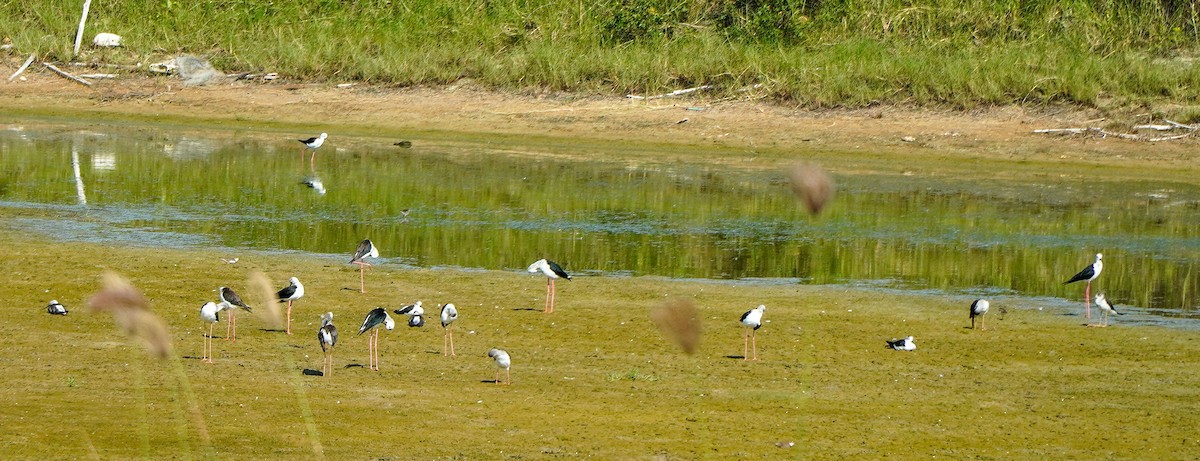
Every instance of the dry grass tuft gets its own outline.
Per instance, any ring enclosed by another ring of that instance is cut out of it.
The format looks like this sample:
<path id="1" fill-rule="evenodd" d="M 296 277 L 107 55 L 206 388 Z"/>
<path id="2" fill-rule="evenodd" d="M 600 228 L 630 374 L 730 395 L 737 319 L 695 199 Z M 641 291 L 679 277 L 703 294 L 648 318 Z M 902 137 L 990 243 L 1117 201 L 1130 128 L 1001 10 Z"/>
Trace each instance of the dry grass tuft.
<path id="1" fill-rule="evenodd" d="M 698 312 L 691 299 L 681 298 L 666 301 L 663 305 L 651 312 L 650 316 L 652 321 L 657 325 L 664 335 L 681 347 L 684 352 L 690 355 L 695 353 L 699 347 L 702 334 L 702 328 Z"/>
<path id="2" fill-rule="evenodd" d="M 172 349 L 170 336 L 163 320 L 151 311 L 150 301 L 125 278 L 111 271 L 103 274 L 104 288 L 92 296 L 87 303 L 92 310 L 111 312 L 117 325 L 130 336 L 140 340 L 148 352 L 153 356 L 161 359 L 169 356 Z"/>
<path id="3" fill-rule="evenodd" d="M 834 193 L 835 187 L 832 178 L 818 165 L 806 163 L 796 163 L 791 169 L 789 173 L 790 184 L 794 193 L 808 209 L 809 213 L 814 215 L 819 214 L 831 199 Z"/>

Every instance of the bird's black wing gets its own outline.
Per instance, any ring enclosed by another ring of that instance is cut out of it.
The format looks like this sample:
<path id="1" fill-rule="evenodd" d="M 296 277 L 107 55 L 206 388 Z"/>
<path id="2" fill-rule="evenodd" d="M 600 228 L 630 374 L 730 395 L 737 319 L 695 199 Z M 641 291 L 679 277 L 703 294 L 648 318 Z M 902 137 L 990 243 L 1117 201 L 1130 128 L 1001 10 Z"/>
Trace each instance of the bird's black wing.
<path id="1" fill-rule="evenodd" d="M 312 137 L 310 138 L 297 140 L 300 142 L 306 145 L 308 145 L 314 142 L 319 138 L 317 137 Z"/>
<path id="2" fill-rule="evenodd" d="M 402 307 L 404 308 L 394 310 L 393 312 L 399 315 L 406 315 L 414 309 L 415 305 L 416 304 L 411 304 L 413 305 L 409 305 Z"/>
<path id="3" fill-rule="evenodd" d="M 1091 279 L 1095 274 L 1093 265 L 1089 265 L 1082 270 L 1063 284 L 1069 284 L 1074 282 Z"/>
<path id="4" fill-rule="evenodd" d="M 251 307 L 245 304 L 237 293 L 227 287 L 223 287 L 221 293 L 222 299 L 235 306 L 241 307 L 248 311 L 251 311 Z"/>
<path id="5" fill-rule="evenodd" d="M 357 248 L 350 261 L 351 262 L 359 261 L 369 253 L 372 246 L 372 242 L 368 239 L 364 239 Z"/>
<path id="6" fill-rule="evenodd" d="M 746 322 L 745 321 L 749 315 L 753 312 L 753 309 L 749 311 L 747 311 L 740 317 L 740 321 L 742 322 Z"/>
<path id="7" fill-rule="evenodd" d="M 977 312 L 978 305 L 980 301 L 979 299 L 978 299 L 973 302 L 972 303 L 969 310 L 969 318 L 973 319 L 976 315 L 980 315 Z"/>
<path id="8" fill-rule="evenodd" d="M 382 308 L 376 308 L 368 313 L 363 323 L 358 332 L 359 335 L 383 323 L 386 316 L 386 311 Z"/>
<path id="9" fill-rule="evenodd" d="M 895 339 L 887 341 L 887 348 L 898 349 L 904 345 L 904 339 Z"/>
<path id="10" fill-rule="evenodd" d="M 573 279 L 560 265 L 552 261 L 546 260 L 552 272 L 562 278 L 569 280 Z"/>
<path id="11" fill-rule="evenodd" d="M 295 294 L 296 290 L 296 285 L 290 285 L 280 290 L 277 294 L 280 301 L 285 300 L 289 298 Z"/>

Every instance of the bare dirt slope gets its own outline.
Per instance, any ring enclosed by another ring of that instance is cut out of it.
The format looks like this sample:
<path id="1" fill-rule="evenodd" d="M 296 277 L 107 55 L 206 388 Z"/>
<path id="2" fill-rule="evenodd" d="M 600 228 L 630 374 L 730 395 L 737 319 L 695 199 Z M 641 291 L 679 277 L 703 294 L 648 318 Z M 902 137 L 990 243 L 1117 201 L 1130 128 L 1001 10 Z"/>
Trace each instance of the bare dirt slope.
<path id="1" fill-rule="evenodd" d="M 608 95 L 509 94 L 483 90 L 467 81 L 441 88 L 390 88 L 359 84 L 343 89 L 331 84 L 237 82 L 186 88 L 173 78 L 123 75 L 117 79 L 97 81 L 92 89 L 70 82 L 35 65 L 17 81 L 0 84 L 0 109 L 93 116 L 112 114 L 290 126 L 333 127 L 383 134 L 426 131 L 509 134 L 726 146 L 750 150 L 827 149 L 893 149 L 898 152 L 921 151 L 984 157 L 1122 163 L 1133 161 L 1175 165 L 1189 161 L 1197 143 L 1192 139 L 1154 143 L 1105 138 L 1032 134 L 1032 129 L 1111 125 L 1095 111 L 1056 109 L 1036 113 L 1022 108 L 997 108 L 969 113 L 889 107 L 854 110 L 809 111 L 771 104 L 759 94 L 736 100 L 716 100 L 703 96 L 641 100 Z M 16 66 L 10 62 L 0 65 L 0 73 L 9 76 Z"/>

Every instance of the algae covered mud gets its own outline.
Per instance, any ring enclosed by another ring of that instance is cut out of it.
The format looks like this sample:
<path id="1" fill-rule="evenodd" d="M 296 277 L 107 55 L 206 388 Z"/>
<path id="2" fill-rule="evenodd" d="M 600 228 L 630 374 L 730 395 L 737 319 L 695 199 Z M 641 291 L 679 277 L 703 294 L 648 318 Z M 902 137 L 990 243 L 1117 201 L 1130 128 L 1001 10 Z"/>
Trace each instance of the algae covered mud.
<path id="1" fill-rule="evenodd" d="M 789 194 L 782 171 L 787 161 L 745 167 L 647 159 L 672 155 L 640 155 L 631 162 L 627 145 L 581 147 L 569 142 L 527 145 L 472 139 L 413 140 L 413 148 L 398 147 L 390 140 L 333 135 L 312 161 L 296 139 L 317 133 L 225 132 L 169 126 L 118 126 L 4 120 L 0 137 L 0 205 L 8 227 L 61 240 L 224 249 L 232 257 L 246 249 L 346 255 L 366 236 L 381 247 L 385 262 L 410 267 L 445 267 L 517 270 L 539 257 L 550 256 L 577 273 L 752 280 L 765 283 L 841 284 L 1000 298 L 1017 307 L 1081 309 L 1082 287 L 1061 283 L 1103 251 L 1107 269 L 1093 288 L 1137 313 L 1126 321 L 1188 325 L 1196 314 L 1200 241 L 1200 185 L 1188 181 L 1139 179 L 1051 171 L 1011 180 L 995 180 L 985 171 L 969 176 L 860 171 L 835 162 L 828 166 L 840 184 L 835 203 L 820 217 L 807 217 Z"/>

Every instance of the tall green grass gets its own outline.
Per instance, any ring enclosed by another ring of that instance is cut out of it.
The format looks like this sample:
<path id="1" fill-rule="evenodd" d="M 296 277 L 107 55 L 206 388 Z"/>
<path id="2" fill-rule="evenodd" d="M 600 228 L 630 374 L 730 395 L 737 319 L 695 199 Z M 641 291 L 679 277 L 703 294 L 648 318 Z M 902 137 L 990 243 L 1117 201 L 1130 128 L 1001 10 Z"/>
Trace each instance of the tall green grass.
<path id="1" fill-rule="evenodd" d="M 322 81 L 349 80 L 398 85 L 443 84 L 466 79 L 500 90 L 623 93 L 652 93 L 709 83 L 728 93 L 757 83 L 776 101 L 808 107 L 862 107 L 881 103 L 963 108 L 985 105 L 1067 103 L 1102 107 L 1159 103 L 1200 98 L 1200 74 L 1190 62 L 1200 45 L 1200 6 L 1181 0 L 1080 0 L 1061 2 L 930 0 L 909 1 L 789 0 L 604 0 L 595 2 L 463 1 L 235 1 L 231 0 L 99 2 L 93 5 L 87 36 L 105 30 L 126 36 L 126 48 L 115 51 L 88 50 L 78 57 L 71 56 L 71 43 L 80 8 L 78 1 L 48 0 L 33 2 L 0 1 L 0 35 L 10 37 L 19 51 L 32 51 L 49 60 L 143 61 L 177 53 L 199 53 L 224 70 L 275 71 L 291 78 Z"/>

